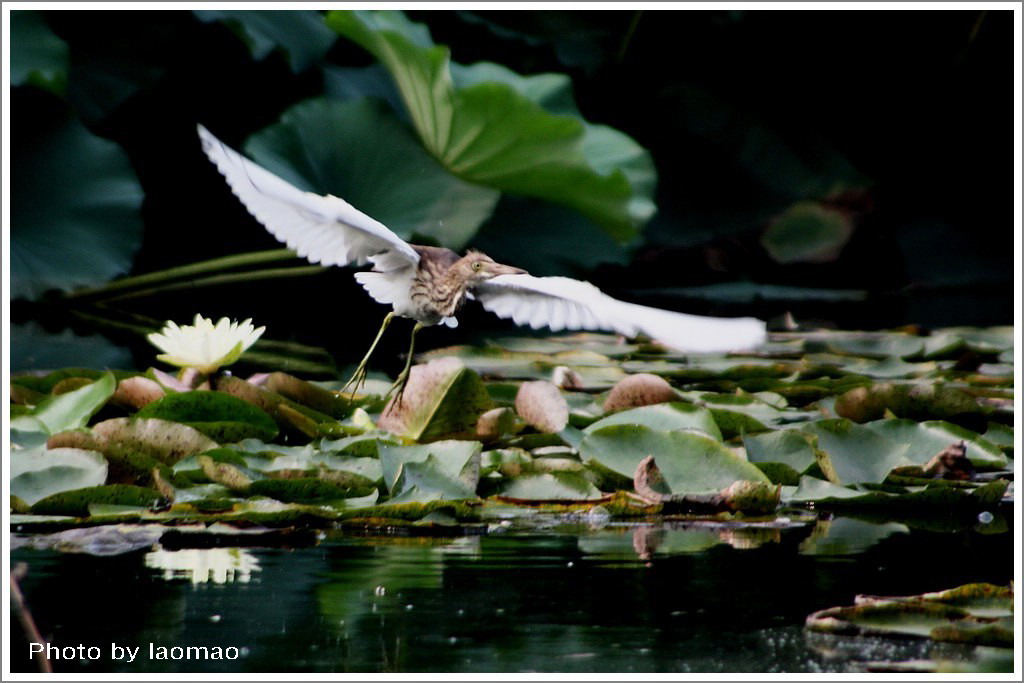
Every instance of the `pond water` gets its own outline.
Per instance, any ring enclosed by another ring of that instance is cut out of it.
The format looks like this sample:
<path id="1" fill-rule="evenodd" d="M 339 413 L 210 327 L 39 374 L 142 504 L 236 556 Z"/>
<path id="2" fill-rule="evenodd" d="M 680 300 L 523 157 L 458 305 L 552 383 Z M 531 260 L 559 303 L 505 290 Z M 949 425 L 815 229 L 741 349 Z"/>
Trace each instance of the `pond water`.
<path id="1" fill-rule="evenodd" d="M 804 619 L 815 610 L 852 603 L 855 594 L 898 595 L 945 589 L 971 582 L 1009 583 L 1013 573 L 1013 530 L 1002 520 L 940 532 L 935 525 L 878 524 L 853 518 L 836 518 L 826 522 L 795 518 L 746 529 L 724 526 L 607 524 L 600 526 L 557 524 L 534 530 L 496 523 L 483 535 L 454 538 L 364 538 L 327 532 L 318 544 L 297 548 L 146 549 L 110 557 L 19 548 L 12 552 L 12 563 L 29 565 L 21 586 L 41 632 L 56 646 L 96 646 L 101 659 L 52 661 L 57 672 L 788 672 L 859 671 L 869 662 L 931 658 L 961 660 L 975 656 L 970 648 L 912 640 L 841 637 L 805 632 Z M 150 659 L 153 649 L 195 646 L 238 648 L 238 659 L 215 661 Z M 12 635 L 12 669 L 29 672 L 28 645 Z M 110 660 L 111 644 L 141 648 L 134 662 Z"/>

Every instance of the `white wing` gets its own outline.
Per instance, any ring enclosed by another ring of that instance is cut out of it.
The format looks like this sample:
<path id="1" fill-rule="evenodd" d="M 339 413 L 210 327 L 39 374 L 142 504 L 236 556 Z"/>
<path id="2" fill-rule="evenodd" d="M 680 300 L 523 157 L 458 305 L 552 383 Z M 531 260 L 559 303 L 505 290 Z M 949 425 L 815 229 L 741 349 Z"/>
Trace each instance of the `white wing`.
<path id="1" fill-rule="evenodd" d="M 410 246 L 384 225 L 361 212 L 340 198 L 330 195 L 323 196 L 301 190 L 244 157 L 223 143 L 200 124 L 198 131 L 204 151 L 225 178 L 233 191 L 253 216 L 279 240 L 308 260 L 327 265 L 365 264 L 373 256 L 386 254 L 394 270 L 399 264 L 416 265 L 420 257 Z"/>
<path id="2" fill-rule="evenodd" d="M 502 318 L 512 319 L 517 325 L 527 325 L 534 329 L 547 327 L 555 331 L 566 329 L 611 330 L 630 337 L 643 333 L 675 349 L 690 352 L 720 352 L 747 349 L 762 343 L 766 338 L 765 323 L 753 318 L 737 318 L 727 319 L 690 315 L 622 302 L 606 295 L 589 283 L 563 277 L 536 277 L 528 275 L 501 275 L 478 285 L 472 293 L 484 308 Z"/>

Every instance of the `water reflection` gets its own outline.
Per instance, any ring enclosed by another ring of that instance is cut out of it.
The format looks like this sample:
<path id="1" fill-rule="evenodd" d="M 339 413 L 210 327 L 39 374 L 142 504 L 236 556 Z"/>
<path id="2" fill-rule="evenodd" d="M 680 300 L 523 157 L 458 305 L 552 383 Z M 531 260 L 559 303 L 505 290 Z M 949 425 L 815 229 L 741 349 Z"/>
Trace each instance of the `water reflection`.
<path id="1" fill-rule="evenodd" d="M 161 570 L 163 579 L 169 581 L 188 579 L 193 585 L 211 582 L 215 584 L 225 584 L 233 582 L 248 583 L 253 573 L 260 571 L 259 561 L 250 551 L 240 548 L 210 548 L 212 549 L 162 550 L 151 551 L 145 555 L 145 566 L 152 569 Z"/>
<path id="2" fill-rule="evenodd" d="M 586 555 L 619 560 L 637 559 L 647 562 L 657 555 L 671 556 L 679 554 L 700 553 L 722 543 L 738 550 L 753 550 L 767 543 L 781 543 L 783 530 L 788 525 L 721 525 L 689 526 L 649 525 L 631 527 L 612 527 L 593 531 L 579 538 L 578 547 Z"/>

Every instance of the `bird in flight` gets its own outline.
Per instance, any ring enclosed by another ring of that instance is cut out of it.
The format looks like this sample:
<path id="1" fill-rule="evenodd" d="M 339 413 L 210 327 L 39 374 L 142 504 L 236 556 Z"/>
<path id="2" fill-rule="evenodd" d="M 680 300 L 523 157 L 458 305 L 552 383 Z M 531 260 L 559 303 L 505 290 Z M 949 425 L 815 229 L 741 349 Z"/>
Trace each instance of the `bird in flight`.
<path id="1" fill-rule="evenodd" d="M 409 244 L 381 223 L 363 213 L 341 198 L 300 190 L 227 146 L 200 125 L 198 131 L 203 149 L 245 207 L 273 236 L 310 262 L 339 266 L 372 264 L 372 270 L 355 273 L 355 278 L 375 301 L 392 306 L 367 353 L 342 391 L 352 386 L 355 393 L 365 379 L 369 360 L 390 322 L 397 316 L 415 320 L 405 366 L 391 389 L 399 402 L 411 368 L 416 334 L 424 327 L 441 324 L 456 328 L 458 311 L 467 300 L 474 300 L 499 317 L 533 329 L 614 331 L 630 338 L 644 333 L 679 352 L 724 352 L 751 348 L 765 341 L 765 323 L 754 318 L 716 318 L 679 313 L 624 302 L 606 295 L 592 284 L 565 277 L 536 277 L 521 269 L 498 263 L 481 252 L 471 250 L 462 256 L 450 249 Z"/>

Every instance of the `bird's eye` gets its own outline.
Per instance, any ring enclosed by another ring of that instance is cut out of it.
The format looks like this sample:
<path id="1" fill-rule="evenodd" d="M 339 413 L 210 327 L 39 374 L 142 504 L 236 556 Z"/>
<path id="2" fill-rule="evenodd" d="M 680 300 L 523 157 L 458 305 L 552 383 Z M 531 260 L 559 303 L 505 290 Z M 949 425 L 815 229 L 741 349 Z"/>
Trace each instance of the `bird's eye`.
<path id="1" fill-rule="evenodd" d="M 478 271 L 482 269 L 483 263 L 479 261 L 472 263 L 472 268 L 474 271 Z"/>

